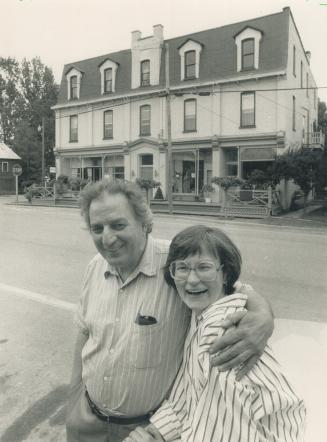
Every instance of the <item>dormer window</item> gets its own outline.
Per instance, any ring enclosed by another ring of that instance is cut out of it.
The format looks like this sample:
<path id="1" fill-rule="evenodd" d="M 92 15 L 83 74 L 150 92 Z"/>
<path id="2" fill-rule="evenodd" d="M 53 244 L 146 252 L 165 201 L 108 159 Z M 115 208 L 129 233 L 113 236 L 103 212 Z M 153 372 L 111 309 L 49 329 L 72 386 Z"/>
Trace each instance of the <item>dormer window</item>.
<path id="1" fill-rule="evenodd" d="M 242 41 L 242 70 L 251 69 L 255 68 L 254 67 L 255 44 L 253 38 L 249 39 L 246 39 Z"/>
<path id="2" fill-rule="evenodd" d="M 259 30 L 249 27 L 244 28 L 244 29 L 234 36 L 235 41 L 237 48 L 237 71 L 239 72 L 243 70 L 258 69 L 259 67 L 259 56 L 260 42 L 262 38 L 263 32 Z"/>
<path id="3" fill-rule="evenodd" d="M 108 93 L 112 92 L 112 68 L 109 68 L 104 70 L 104 93 Z"/>
<path id="4" fill-rule="evenodd" d="M 141 86 L 149 86 L 150 84 L 150 60 L 143 60 L 141 63 L 140 82 Z"/>
<path id="5" fill-rule="evenodd" d="M 71 99 L 75 99 L 78 98 L 77 81 L 77 76 L 75 75 L 70 78 L 70 97 Z"/>
<path id="6" fill-rule="evenodd" d="M 200 43 L 190 39 L 185 42 L 178 48 L 181 59 L 181 80 L 195 79 L 199 78 L 200 64 L 200 56 L 202 49 L 203 45 Z"/>
<path id="7" fill-rule="evenodd" d="M 83 74 L 81 71 L 76 68 L 72 68 L 67 71 L 66 75 L 67 83 L 67 92 L 68 98 L 69 100 L 78 99 L 80 98 L 80 91 L 82 75 Z"/>
<path id="8" fill-rule="evenodd" d="M 116 86 L 116 81 L 117 71 L 119 64 L 109 59 L 105 59 L 99 66 L 101 78 L 101 94 L 103 94 L 115 92 Z"/>
<path id="9" fill-rule="evenodd" d="M 185 52 L 184 74 L 184 78 L 186 79 L 195 78 L 196 68 L 196 53 L 193 49 L 192 51 L 189 51 Z"/>

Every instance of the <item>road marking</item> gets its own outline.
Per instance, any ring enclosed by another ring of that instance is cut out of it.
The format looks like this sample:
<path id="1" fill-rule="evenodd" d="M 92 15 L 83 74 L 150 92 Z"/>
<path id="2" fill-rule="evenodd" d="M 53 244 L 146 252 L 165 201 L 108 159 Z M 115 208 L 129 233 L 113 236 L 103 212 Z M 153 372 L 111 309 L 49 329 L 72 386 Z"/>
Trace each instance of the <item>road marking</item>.
<path id="1" fill-rule="evenodd" d="M 2 290 L 18 296 L 51 306 L 63 309 L 69 311 L 75 311 L 76 305 L 73 303 L 57 299 L 53 297 L 29 291 L 21 288 L 15 287 L 1 283 L 0 284 L 0 290 Z"/>

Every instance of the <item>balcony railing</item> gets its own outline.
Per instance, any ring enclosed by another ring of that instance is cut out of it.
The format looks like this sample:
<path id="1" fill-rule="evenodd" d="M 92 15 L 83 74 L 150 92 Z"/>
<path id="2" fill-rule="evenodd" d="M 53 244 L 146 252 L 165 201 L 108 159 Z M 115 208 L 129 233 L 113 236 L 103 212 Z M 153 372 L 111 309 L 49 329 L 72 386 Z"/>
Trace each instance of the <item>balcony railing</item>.
<path id="1" fill-rule="evenodd" d="M 323 147 L 325 142 L 325 135 L 324 133 L 320 131 L 321 132 L 315 132 L 305 133 L 303 137 L 303 145 L 307 147 L 319 147 L 317 146 Z"/>

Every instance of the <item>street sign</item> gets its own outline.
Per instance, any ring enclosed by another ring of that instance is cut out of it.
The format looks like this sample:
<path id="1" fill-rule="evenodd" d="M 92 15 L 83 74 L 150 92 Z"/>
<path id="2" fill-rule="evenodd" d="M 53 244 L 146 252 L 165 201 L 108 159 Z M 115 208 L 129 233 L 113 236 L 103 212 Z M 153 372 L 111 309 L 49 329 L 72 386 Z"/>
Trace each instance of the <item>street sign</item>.
<path id="1" fill-rule="evenodd" d="M 54 173 L 55 175 L 56 171 L 56 167 L 50 166 L 49 168 L 49 172 L 52 173 Z"/>
<path id="2" fill-rule="evenodd" d="M 13 167 L 12 172 L 13 170 L 13 175 L 16 176 L 20 176 L 22 173 L 22 169 L 21 165 L 17 164 L 14 164 Z"/>

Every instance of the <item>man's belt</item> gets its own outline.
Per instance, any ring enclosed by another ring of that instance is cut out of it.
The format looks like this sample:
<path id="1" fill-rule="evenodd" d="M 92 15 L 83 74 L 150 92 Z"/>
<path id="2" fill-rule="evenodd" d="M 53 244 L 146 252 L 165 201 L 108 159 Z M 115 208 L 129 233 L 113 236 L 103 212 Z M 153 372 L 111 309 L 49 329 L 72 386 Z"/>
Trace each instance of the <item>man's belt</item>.
<path id="1" fill-rule="evenodd" d="M 145 415 L 133 417 L 126 417 L 109 416 L 102 412 L 97 406 L 91 399 L 86 389 L 85 391 L 85 395 L 91 410 L 94 415 L 101 420 L 106 422 L 108 423 L 112 423 L 120 425 L 124 425 L 137 424 L 149 419 L 153 414 L 153 412 L 151 412 Z"/>

